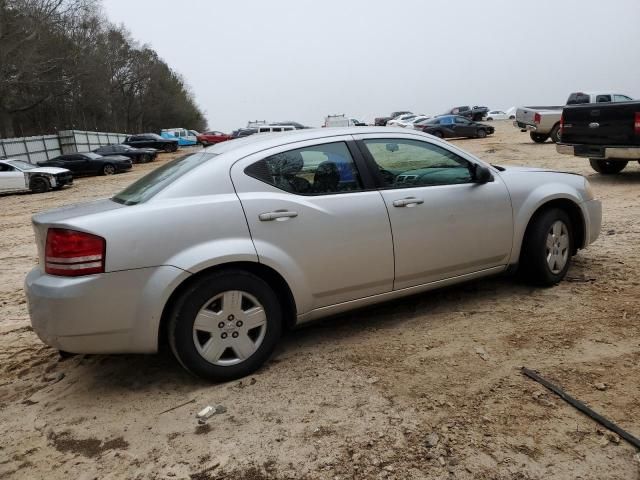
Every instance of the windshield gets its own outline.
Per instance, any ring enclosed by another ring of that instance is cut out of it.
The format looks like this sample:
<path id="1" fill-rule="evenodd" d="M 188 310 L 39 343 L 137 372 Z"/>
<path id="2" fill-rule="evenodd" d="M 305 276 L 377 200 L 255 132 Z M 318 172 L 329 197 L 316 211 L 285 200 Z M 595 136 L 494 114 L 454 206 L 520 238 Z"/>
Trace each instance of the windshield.
<path id="1" fill-rule="evenodd" d="M 13 160 L 5 162 L 12 166 L 21 170 L 30 170 L 36 168 L 37 168 L 37 166 L 29 163 L 17 160 Z"/>
<path id="2" fill-rule="evenodd" d="M 209 152 L 201 152 L 180 157 L 147 174 L 113 197 L 112 200 L 125 205 L 132 205 L 144 203 L 177 179 L 217 155 Z"/>

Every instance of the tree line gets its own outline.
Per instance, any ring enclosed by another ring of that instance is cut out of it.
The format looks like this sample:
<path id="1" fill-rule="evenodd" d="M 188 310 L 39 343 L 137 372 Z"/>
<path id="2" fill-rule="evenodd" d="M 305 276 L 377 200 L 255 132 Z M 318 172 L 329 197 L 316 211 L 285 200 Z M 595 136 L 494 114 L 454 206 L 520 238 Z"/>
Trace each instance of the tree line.
<path id="1" fill-rule="evenodd" d="M 159 132 L 161 128 L 177 127 L 204 130 L 206 121 L 183 79 L 162 60 L 153 49 L 136 43 L 124 28 L 111 24 L 102 13 L 100 0 L 0 0 L 0 138 L 45 134 L 68 129 L 132 133 L 141 132 Z"/>

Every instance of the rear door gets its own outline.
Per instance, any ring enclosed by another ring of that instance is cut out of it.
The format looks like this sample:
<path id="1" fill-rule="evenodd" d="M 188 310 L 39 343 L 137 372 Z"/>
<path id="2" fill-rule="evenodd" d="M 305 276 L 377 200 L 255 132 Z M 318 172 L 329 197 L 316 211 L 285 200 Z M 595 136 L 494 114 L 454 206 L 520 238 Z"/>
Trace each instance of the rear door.
<path id="1" fill-rule="evenodd" d="M 496 173 L 492 182 L 481 184 L 474 183 L 472 172 L 473 162 L 439 142 L 433 143 L 418 137 L 360 135 L 360 145 L 375 169 L 380 172 L 381 191 L 389 213 L 394 243 L 395 263 L 395 276 L 394 289 L 401 289 L 482 271 L 498 270 L 506 266 L 511 252 L 513 239 L 513 219 L 510 197 L 506 187 Z"/>
<path id="2" fill-rule="evenodd" d="M 394 273 L 393 248 L 388 214 L 382 197 L 355 162 L 362 162 L 350 136 L 339 136 L 276 147 L 247 157 L 234 164 L 231 170 L 231 177 L 243 207 L 260 262 L 286 273 L 302 301 L 300 314 L 313 309 L 391 291 Z"/>

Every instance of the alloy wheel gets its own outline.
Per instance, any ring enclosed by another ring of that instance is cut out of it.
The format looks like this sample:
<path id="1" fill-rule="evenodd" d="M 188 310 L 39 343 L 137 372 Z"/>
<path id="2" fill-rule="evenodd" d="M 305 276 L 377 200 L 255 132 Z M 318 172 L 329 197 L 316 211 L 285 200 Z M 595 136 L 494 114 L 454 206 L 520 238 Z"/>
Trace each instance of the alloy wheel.
<path id="1" fill-rule="evenodd" d="M 569 248 L 570 244 L 568 227 L 563 221 L 557 220 L 552 225 L 547 235 L 546 246 L 546 256 L 547 264 L 551 272 L 556 275 L 564 269 L 569 257 Z"/>
<path id="2" fill-rule="evenodd" d="M 235 290 L 220 293 L 204 304 L 196 316 L 193 326 L 193 340 L 197 351 L 207 362 L 221 366 L 229 366 L 243 362 L 256 352 L 264 340 L 267 329 L 266 311 L 256 298 L 246 292 Z"/>

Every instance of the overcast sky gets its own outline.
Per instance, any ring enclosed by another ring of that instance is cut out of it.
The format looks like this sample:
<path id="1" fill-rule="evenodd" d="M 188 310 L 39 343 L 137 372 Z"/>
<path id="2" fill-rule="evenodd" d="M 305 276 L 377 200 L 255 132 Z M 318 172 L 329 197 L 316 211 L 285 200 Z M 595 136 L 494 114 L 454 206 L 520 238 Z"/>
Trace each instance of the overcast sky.
<path id="1" fill-rule="evenodd" d="M 426 1 L 420 0 L 272 0 L 214 1 L 198 0 L 103 0 L 106 14 L 112 22 L 124 24 L 138 42 L 150 44 L 169 65 L 184 76 L 212 128 L 226 131 L 245 126 L 248 119 L 293 120 L 320 127 L 326 114 L 344 113 L 368 122 L 391 111 L 405 109 L 433 115 L 456 105 L 481 105 L 501 109 L 517 105 L 562 105 L 572 90 L 612 90 L 640 98 L 640 0 L 481 0 Z"/>

